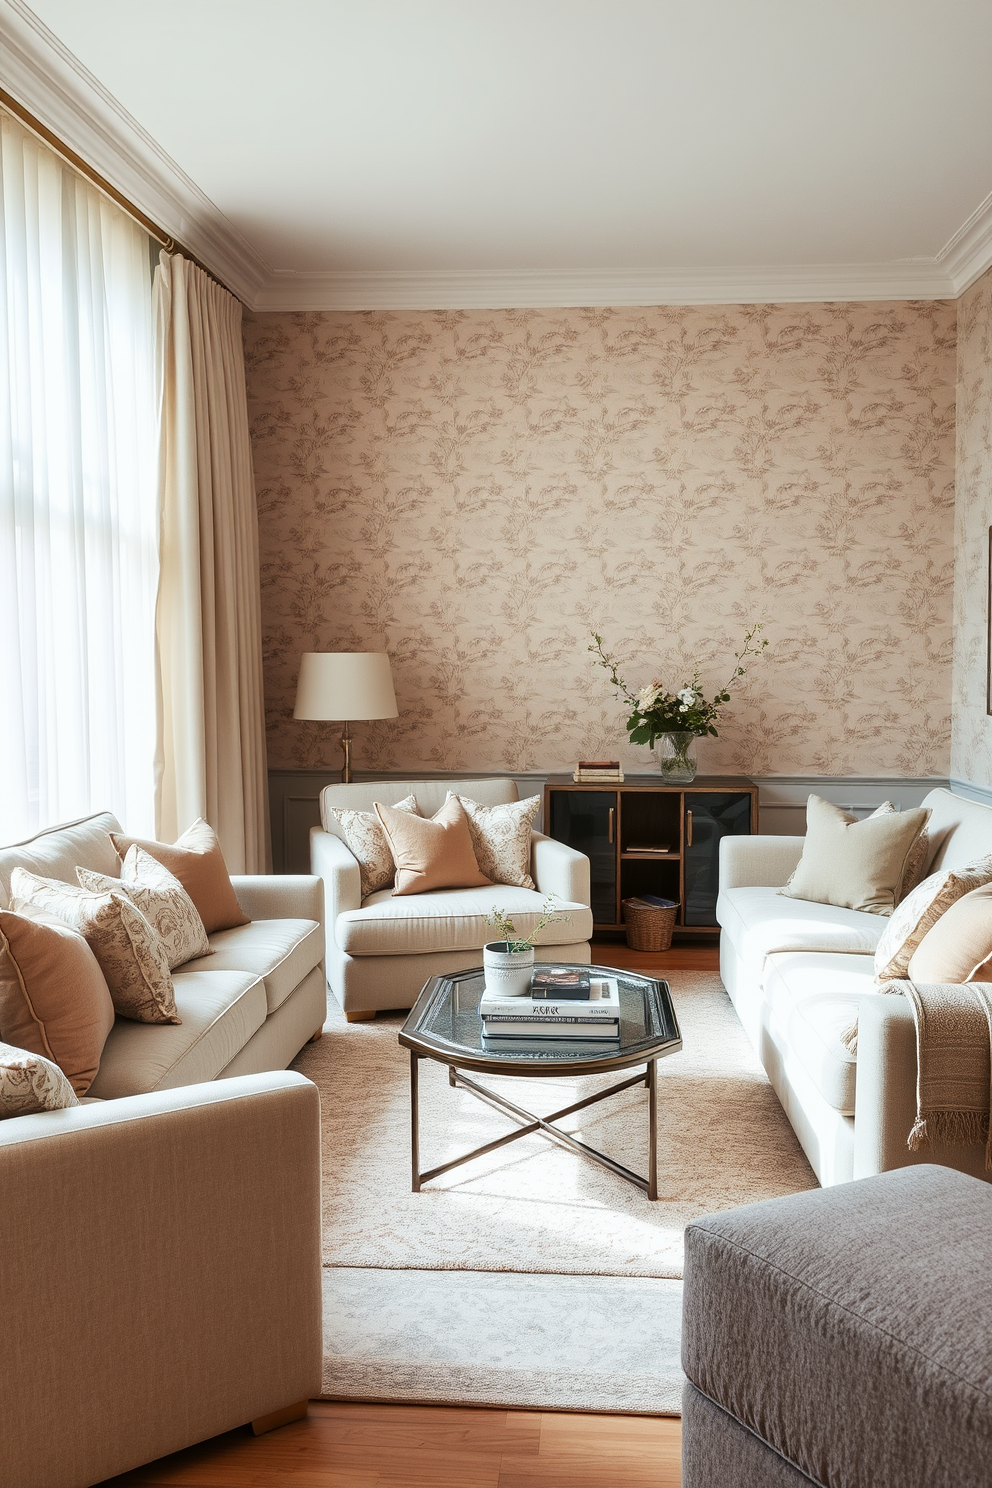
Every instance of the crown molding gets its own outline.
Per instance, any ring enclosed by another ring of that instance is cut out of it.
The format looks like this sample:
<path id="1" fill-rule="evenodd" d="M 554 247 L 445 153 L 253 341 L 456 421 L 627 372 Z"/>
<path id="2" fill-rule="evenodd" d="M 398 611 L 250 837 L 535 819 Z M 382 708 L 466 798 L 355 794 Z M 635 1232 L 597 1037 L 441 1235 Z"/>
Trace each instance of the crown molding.
<path id="1" fill-rule="evenodd" d="M 596 270 L 548 272 L 446 271 L 342 273 L 314 273 L 274 271 L 251 308 L 262 311 L 567 307 L 925 299 L 952 298 L 956 292 L 948 272 L 933 260 L 912 260 L 899 263 L 859 265 L 780 266 L 701 269 Z"/>
<path id="2" fill-rule="evenodd" d="M 960 295 L 992 265 L 992 193 L 990 193 L 939 252 L 935 260 L 948 274 L 954 286 L 954 296 Z"/>
<path id="3" fill-rule="evenodd" d="M 21 0 L 0 0 L 0 79 L 5 90 L 160 227 L 203 261 L 237 296 L 250 305 L 272 275 L 268 265 L 205 194 L 139 124 Z"/>
<path id="4" fill-rule="evenodd" d="M 557 271 L 494 271 L 318 272 L 273 270 L 230 221 L 146 131 L 21 0 L 0 0 L 0 81 L 6 90 L 143 212 L 200 259 L 253 311 L 489 309 L 811 302 L 955 298 L 992 265 L 992 193 L 934 257 L 871 264 L 746 266 L 705 269 L 600 269 Z"/>

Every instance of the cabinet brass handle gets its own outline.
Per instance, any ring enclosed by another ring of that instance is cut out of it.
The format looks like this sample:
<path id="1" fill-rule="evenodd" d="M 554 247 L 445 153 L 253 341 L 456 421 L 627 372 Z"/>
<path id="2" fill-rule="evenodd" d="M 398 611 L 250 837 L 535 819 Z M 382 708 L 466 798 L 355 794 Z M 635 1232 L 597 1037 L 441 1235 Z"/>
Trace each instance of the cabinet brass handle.
<path id="1" fill-rule="evenodd" d="M 693 818 L 693 814 L 691 810 L 686 810 L 686 829 L 687 827 L 686 843 L 687 847 L 692 847 Z"/>
<path id="2" fill-rule="evenodd" d="M 610 807 L 608 818 L 608 840 L 609 844 L 614 844 L 614 832 L 615 808 Z"/>

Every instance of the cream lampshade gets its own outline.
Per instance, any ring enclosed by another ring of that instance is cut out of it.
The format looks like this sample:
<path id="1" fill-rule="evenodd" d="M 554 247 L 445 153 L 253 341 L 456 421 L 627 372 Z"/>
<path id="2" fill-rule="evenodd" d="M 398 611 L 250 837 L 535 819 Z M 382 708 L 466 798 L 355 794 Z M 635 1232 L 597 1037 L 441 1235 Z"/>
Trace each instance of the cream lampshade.
<path id="1" fill-rule="evenodd" d="M 398 715 L 388 654 L 384 652 L 306 653 L 302 654 L 293 716 L 301 719 L 344 721 L 341 743 L 344 754 L 342 782 L 352 781 L 350 721 L 392 718 Z"/>

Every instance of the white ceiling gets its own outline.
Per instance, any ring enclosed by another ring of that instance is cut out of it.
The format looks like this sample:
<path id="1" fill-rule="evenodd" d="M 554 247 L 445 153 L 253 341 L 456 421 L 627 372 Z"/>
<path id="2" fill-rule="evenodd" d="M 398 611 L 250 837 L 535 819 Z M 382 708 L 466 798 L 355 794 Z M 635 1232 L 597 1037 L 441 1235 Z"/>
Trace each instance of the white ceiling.
<path id="1" fill-rule="evenodd" d="M 710 300 L 738 280 L 772 289 L 835 283 L 836 291 L 954 293 L 978 260 L 961 263 L 961 229 L 992 193 L 992 4 L 987 0 L 279 0 L 33 0 L 31 11 L 93 76 L 210 201 L 215 231 L 227 231 L 254 265 L 255 303 L 344 303 L 337 292 L 364 282 L 410 298 L 449 303 L 453 283 L 476 298 L 487 282 L 542 286 L 551 303 L 573 303 L 592 284 L 711 286 Z M 34 19 L 21 0 L 2 0 L 22 23 Z"/>

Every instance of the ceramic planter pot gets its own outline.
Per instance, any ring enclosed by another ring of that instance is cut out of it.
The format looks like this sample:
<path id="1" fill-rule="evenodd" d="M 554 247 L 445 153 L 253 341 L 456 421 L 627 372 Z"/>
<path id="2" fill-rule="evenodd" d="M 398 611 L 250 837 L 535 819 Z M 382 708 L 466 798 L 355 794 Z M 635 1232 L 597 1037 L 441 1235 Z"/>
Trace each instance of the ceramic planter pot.
<path id="1" fill-rule="evenodd" d="M 533 946 L 523 950 L 510 950 L 507 941 L 487 943 L 483 949 L 483 963 L 487 990 L 506 996 L 524 996 L 529 993 L 535 958 Z"/>

